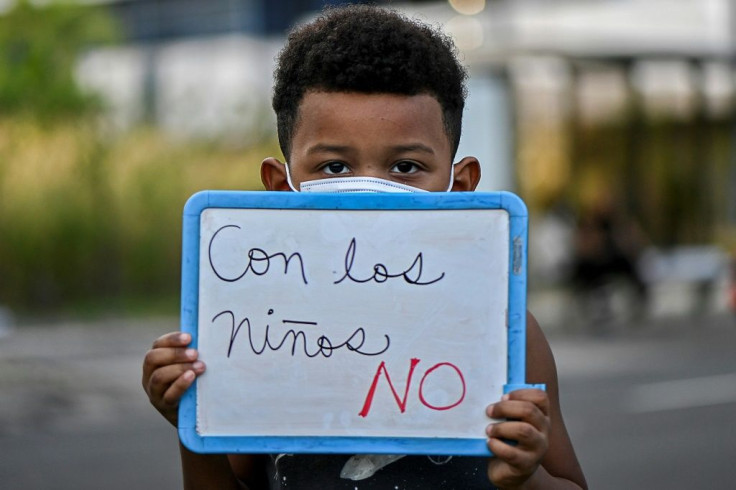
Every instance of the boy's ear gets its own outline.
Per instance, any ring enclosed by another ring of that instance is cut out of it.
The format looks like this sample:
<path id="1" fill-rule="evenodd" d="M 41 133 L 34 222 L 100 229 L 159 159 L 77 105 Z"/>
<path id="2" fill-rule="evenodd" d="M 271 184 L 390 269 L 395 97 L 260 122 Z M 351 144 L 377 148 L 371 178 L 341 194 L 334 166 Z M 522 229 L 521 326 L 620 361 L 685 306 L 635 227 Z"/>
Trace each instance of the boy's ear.
<path id="1" fill-rule="evenodd" d="M 262 161 L 260 174 L 262 182 L 266 190 L 273 191 L 290 191 L 291 189 L 288 184 L 285 164 L 270 156 Z"/>
<path id="2" fill-rule="evenodd" d="M 454 164 L 454 179 L 451 191 L 455 192 L 470 191 L 474 191 L 479 183 L 481 173 L 479 161 L 474 157 L 466 157 Z"/>

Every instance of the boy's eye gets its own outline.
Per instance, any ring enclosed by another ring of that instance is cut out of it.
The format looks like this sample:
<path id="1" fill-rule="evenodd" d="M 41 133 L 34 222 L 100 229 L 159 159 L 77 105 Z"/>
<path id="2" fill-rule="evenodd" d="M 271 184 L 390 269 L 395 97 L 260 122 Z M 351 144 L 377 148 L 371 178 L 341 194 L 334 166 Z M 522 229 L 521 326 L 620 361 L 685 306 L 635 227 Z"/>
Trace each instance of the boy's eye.
<path id="1" fill-rule="evenodd" d="M 329 162 L 323 167 L 323 171 L 328 174 L 333 175 L 348 173 L 349 171 L 348 167 L 344 163 L 335 161 L 336 162 Z"/>
<path id="2" fill-rule="evenodd" d="M 394 172 L 404 174 L 409 174 L 417 172 L 420 169 L 418 164 L 414 162 L 410 161 L 401 161 L 393 165 L 391 171 Z"/>

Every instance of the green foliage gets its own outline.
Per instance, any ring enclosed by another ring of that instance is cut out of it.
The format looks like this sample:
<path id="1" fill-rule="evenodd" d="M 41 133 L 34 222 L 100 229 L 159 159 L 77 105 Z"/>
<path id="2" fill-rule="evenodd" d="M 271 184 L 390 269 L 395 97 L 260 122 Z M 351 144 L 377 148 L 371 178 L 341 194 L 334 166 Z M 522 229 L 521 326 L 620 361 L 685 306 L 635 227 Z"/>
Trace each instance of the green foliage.
<path id="1" fill-rule="evenodd" d="M 101 303 L 129 308 L 129 299 L 144 298 L 154 301 L 177 296 L 180 286 L 181 214 L 186 198 L 200 189 L 260 189 L 259 163 L 265 155 L 279 155 L 275 141 L 248 148 L 231 149 L 216 145 L 170 140 L 154 129 L 141 128 L 115 138 L 102 138 L 90 122 L 39 124 L 32 118 L 0 118 L 0 304 L 10 306 L 22 312 L 54 312 L 75 306 Z"/>
<path id="2" fill-rule="evenodd" d="M 198 189 L 260 189 L 258 162 L 265 156 L 279 153 L 274 141 L 249 149 L 229 149 L 215 143 L 203 144 L 187 141 L 172 141 L 153 128 L 139 128 L 116 136 L 101 133 L 95 120 L 102 103 L 77 85 L 74 74 L 77 57 L 87 48 L 116 40 L 116 28 L 109 15 L 99 8 L 57 3 L 40 6 L 21 0 L 0 17 L 0 305 L 7 305 L 22 313 L 49 313 L 102 304 L 129 307 L 132 298 L 138 305 L 141 297 L 151 304 L 177 296 L 180 286 L 181 212 L 186 199 Z"/>
<path id="3" fill-rule="evenodd" d="M 84 114 L 99 108 L 100 104 L 97 98 L 81 90 L 74 78 L 74 66 L 80 52 L 91 45 L 113 42 L 116 38 L 117 29 L 111 17 L 103 9 L 70 4 L 54 3 L 42 6 L 33 5 L 27 0 L 19 0 L 13 8 L 0 17 L 0 114 L 25 114 L 41 119 L 53 119 Z"/>

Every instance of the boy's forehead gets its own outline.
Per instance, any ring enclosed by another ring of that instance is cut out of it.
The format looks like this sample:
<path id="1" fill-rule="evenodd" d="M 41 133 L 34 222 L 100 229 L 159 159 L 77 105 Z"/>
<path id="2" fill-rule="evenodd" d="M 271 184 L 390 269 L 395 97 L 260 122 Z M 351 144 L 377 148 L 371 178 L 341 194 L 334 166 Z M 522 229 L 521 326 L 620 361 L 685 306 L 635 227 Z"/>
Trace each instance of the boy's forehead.
<path id="1" fill-rule="evenodd" d="M 363 130 L 369 130 L 381 132 L 396 131 L 395 136 L 420 137 L 424 139 L 431 139 L 440 146 L 449 145 L 441 106 L 436 97 L 427 93 L 412 95 L 385 93 L 371 93 L 324 91 L 307 91 L 300 102 L 294 137 L 294 142 L 325 131 L 342 134 Z"/>

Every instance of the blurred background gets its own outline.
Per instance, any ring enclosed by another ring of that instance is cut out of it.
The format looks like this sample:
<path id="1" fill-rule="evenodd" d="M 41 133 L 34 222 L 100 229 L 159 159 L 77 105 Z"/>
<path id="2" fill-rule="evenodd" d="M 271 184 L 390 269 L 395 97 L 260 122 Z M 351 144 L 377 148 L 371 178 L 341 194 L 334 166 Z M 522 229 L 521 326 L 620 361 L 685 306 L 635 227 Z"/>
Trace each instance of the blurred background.
<path id="1" fill-rule="evenodd" d="M 525 199 L 531 213 L 529 304 L 550 338 L 560 371 L 562 402 L 572 436 L 592 488 L 729 488 L 735 478 L 736 438 L 728 434 L 736 404 L 736 0 L 437 0 L 382 3 L 438 25 L 454 38 L 472 77 L 459 156 L 474 155 L 484 164 L 480 190 L 511 190 Z M 177 329 L 182 205 L 191 194 L 202 189 L 260 189 L 259 164 L 266 155 L 280 157 L 270 103 L 273 64 L 289 27 L 314 16 L 323 5 L 349 2 L 309 0 L 86 0 L 64 2 L 0 0 L 0 488 L 99 488 L 178 488 L 176 434 L 148 405 L 138 380 L 143 355 L 157 335 Z"/>

